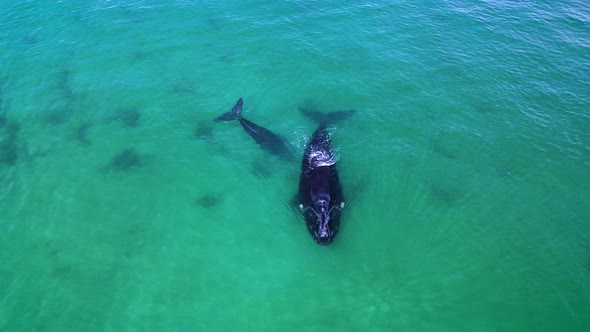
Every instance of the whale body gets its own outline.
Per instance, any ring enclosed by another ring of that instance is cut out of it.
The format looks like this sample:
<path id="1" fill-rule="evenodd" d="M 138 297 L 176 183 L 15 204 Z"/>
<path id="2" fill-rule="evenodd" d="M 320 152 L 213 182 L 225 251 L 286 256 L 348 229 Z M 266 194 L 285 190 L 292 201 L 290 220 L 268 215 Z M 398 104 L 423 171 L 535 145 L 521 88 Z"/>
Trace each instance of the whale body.
<path id="1" fill-rule="evenodd" d="M 296 196 L 296 203 L 305 220 L 309 232 L 315 242 L 321 245 L 328 245 L 333 241 L 340 227 L 340 220 L 345 204 L 343 192 L 336 166 L 336 158 L 332 149 L 329 133 L 326 128 L 326 124 L 322 123 L 315 131 L 307 145 L 302 159 L 299 186 Z"/>

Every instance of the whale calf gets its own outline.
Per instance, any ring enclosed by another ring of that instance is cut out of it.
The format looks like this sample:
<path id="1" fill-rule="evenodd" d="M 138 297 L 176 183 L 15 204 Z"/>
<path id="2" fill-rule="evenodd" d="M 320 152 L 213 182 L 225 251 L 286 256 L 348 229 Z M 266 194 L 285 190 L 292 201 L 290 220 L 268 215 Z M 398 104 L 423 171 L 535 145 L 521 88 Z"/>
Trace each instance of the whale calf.
<path id="1" fill-rule="evenodd" d="M 287 142 L 283 138 L 269 130 L 254 123 L 246 119 L 242 115 L 243 99 L 240 97 L 231 110 L 214 119 L 215 122 L 238 120 L 244 129 L 255 141 L 263 150 L 284 160 L 296 160 L 293 152 Z"/>

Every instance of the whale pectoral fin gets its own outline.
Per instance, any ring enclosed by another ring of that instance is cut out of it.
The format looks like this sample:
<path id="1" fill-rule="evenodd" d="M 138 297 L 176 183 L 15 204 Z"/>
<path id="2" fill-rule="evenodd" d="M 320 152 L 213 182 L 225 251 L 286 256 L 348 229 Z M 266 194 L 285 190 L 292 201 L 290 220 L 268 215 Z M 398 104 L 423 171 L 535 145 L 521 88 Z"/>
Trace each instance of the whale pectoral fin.
<path id="1" fill-rule="evenodd" d="M 261 158 L 257 158 L 252 161 L 252 165 L 251 172 L 255 175 L 261 178 L 267 179 L 271 177 L 273 173 L 273 170 L 271 166 L 267 161 L 267 160 Z"/>
<path id="2" fill-rule="evenodd" d="M 300 202 L 298 194 L 294 194 L 292 198 L 288 201 L 288 205 L 293 209 L 298 212 L 300 209 L 301 202 Z"/>
<path id="3" fill-rule="evenodd" d="M 293 213 L 298 214 L 300 213 L 300 210 L 299 205 L 301 204 L 299 200 L 299 196 L 298 194 L 294 194 L 292 198 L 288 201 L 287 200 L 287 204 L 292 211 Z"/>
<path id="4" fill-rule="evenodd" d="M 305 218 L 301 218 L 302 212 L 303 212 L 305 208 L 299 199 L 299 195 L 295 194 L 287 203 L 289 207 L 291 212 L 296 216 L 297 216 L 297 219 L 302 221 L 305 222 Z"/>
<path id="5" fill-rule="evenodd" d="M 351 186 L 347 188 L 346 192 L 346 196 L 341 198 L 342 202 L 338 204 L 345 204 L 345 206 L 347 206 L 351 204 L 354 204 L 358 198 L 362 196 L 362 194 L 365 190 L 366 184 L 367 183 L 363 182 L 368 180 L 364 179 L 363 180 L 359 180 L 354 182 Z"/>

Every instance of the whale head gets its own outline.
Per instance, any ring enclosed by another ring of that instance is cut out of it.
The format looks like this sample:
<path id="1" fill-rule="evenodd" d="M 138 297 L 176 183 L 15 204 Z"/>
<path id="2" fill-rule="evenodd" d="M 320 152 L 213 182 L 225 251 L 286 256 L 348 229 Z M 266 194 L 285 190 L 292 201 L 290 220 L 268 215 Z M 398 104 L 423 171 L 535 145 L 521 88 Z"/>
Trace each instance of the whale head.
<path id="1" fill-rule="evenodd" d="M 313 207 L 303 208 L 305 216 L 308 230 L 317 244 L 325 246 L 333 242 L 338 230 L 340 222 L 340 213 L 344 204 L 342 204 L 330 207 L 330 202 L 329 198 L 323 198 L 315 201 Z"/>
<path id="2" fill-rule="evenodd" d="M 330 229 L 329 201 L 324 199 L 320 199 L 315 202 L 314 210 L 316 213 L 316 228 L 313 235 L 314 239 L 318 244 L 322 245 L 326 245 L 332 242 L 334 235 L 334 231 Z"/>

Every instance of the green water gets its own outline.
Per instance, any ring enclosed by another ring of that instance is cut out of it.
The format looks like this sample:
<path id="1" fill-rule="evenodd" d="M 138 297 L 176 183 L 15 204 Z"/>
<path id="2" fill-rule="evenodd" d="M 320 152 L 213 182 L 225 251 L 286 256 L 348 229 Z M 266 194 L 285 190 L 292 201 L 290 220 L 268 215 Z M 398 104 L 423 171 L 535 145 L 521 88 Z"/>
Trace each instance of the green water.
<path id="1" fill-rule="evenodd" d="M 581 1 L 372 1 L 150 1 L 0 2 L 0 331 L 585 331 L 590 324 L 590 72 L 590 5 Z M 265 154 L 237 123 L 214 123 L 210 120 L 230 109 L 239 97 L 244 97 L 244 117 L 284 137 L 300 155 L 316 125 L 298 112 L 299 105 L 325 111 L 357 109 L 355 116 L 330 128 L 348 204 L 339 234 L 329 247 L 315 245 L 301 219 L 287 204 L 297 189 L 298 167 Z"/>

